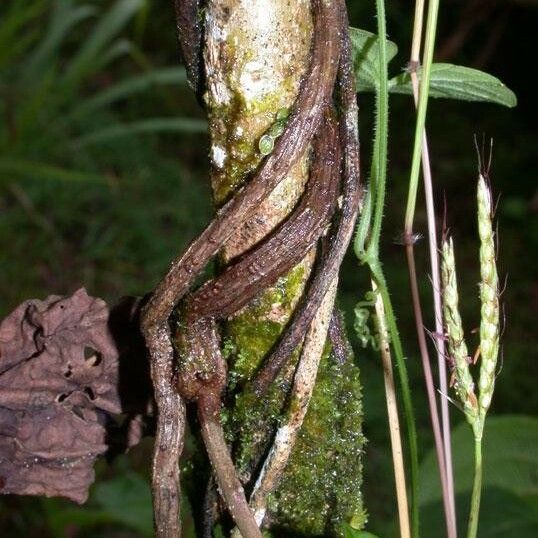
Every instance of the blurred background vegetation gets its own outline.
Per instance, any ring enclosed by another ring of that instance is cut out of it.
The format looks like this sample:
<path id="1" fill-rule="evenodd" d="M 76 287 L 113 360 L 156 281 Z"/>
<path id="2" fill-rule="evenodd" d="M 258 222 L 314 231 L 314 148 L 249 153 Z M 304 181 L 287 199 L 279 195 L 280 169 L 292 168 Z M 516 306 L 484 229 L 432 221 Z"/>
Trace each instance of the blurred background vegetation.
<path id="1" fill-rule="evenodd" d="M 152 288 L 171 260 L 206 223 L 212 212 L 208 182 L 208 141 L 203 114 L 187 86 L 183 69 L 179 66 L 173 6 L 169 0 L 2 0 L 0 7 L 0 315 L 4 316 L 26 298 L 70 293 L 84 284 L 89 293 L 113 301 L 123 295 L 138 295 Z M 474 195 L 477 164 L 473 135 L 494 137 L 493 190 L 500 195 L 498 210 L 500 271 L 507 276 L 503 370 L 496 388 L 486 461 L 495 462 L 486 469 L 487 493 L 483 504 L 481 536 L 538 536 L 538 498 L 536 422 L 523 416 L 508 420 L 506 414 L 533 415 L 538 410 L 536 315 L 538 304 L 538 280 L 536 254 L 538 247 L 538 191 L 535 178 L 537 142 L 534 86 L 531 82 L 535 61 L 530 43 L 538 25 L 538 3 L 534 0 L 444 0 L 441 9 L 437 59 L 479 68 L 496 75 L 518 94 L 519 105 L 513 110 L 493 105 L 432 101 L 428 122 L 438 209 L 446 197 L 448 222 L 455 237 L 467 331 L 478 325 L 478 277 Z M 148 475 L 149 441 L 110 464 L 101 462 L 88 506 L 82 509 L 63 500 L 5 497 L 0 500 L 0 532 L 5 536 L 131 537 L 152 535 Z M 431 451 L 432 441 L 416 345 L 403 249 L 393 240 L 401 233 L 414 126 L 414 110 L 409 96 L 391 97 L 390 186 L 384 232 L 383 257 L 404 339 L 418 417 L 424 491 L 423 504 L 425 515 L 423 537 L 442 536 Z M 365 463 L 365 492 L 371 530 L 383 536 L 394 535 L 394 492 L 381 370 L 376 354 L 359 348 L 353 339 L 363 378 L 368 445 Z M 387 1 L 389 37 L 401 47 L 392 65 L 394 75 L 407 61 L 412 18 L 412 2 Z M 345 262 L 339 300 L 351 326 L 353 307 L 367 289 L 367 277 L 350 254 Z M 461 426 L 462 415 L 453 407 L 452 420 L 457 431 L 454 443 L 461 517 L 466 517 L 466 464 L 471 444 Z M 373 102 L 372 95 L 360 95 L 363 169 L 368 170 Z M 374 2 L 349 2 L 352 25 L 374 31 Z M 430 304 L 427 253 L 424 241 L 417 250 L 425 306 Z M 425 213 L 419 210 L 415 230 L 425 232 Z"/>

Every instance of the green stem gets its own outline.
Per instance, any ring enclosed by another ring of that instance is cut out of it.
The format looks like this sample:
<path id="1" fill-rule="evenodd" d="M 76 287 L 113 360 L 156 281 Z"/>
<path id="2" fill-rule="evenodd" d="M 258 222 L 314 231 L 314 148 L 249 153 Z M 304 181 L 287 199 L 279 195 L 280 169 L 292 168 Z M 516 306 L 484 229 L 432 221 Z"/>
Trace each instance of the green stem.
<path id="1" fill-rule="evenodd" d="M 467 538 L 476 538 L 477 534 L 482 484 L 482 460 L 481 439 L 476 438 L 475 441 L 475 467 L 474 480 L 468 526 Z"/>
<path id="2" fill-rule="evenodd" d="M 410 455 L 410 469 L 412 534 L 415 538 L 419 537 L 418 496 L 418 453 L 416 429 L 408 377 L 403 350 L 386 282 L 379 259 L 379 246 L 386 191 L 388 132 L 388 85 L 386 35 L 385 8 L 383 0 L 376 0 L 377 18 L 379 42 L 379 66 L 380 78 L 376 93 L 376 119 L 373 162 L 371 168 L 371 184 L 355 240 L 355 251 L 359 259 L 368 265 L 382 299 L 386 318 L 384 322 L 388 328 L 394 351 L 397 370 L 400 382 Z"/>
<path id="3" fill-rule="evenodd" d="M 409 184 L 409 189 L 405 219 L 405 232 L 411 231 L 414 218 L 419 177 L 423 135 L 424 131 L 428 102 L 431 68 L 433 60 L 439 3 L 439 0 L 430 0 L 428 10 L 424 50 L 424 54 L 416 125 L 411 170 Z"/>
<path id="4" fill-rule="evenodd" d="M 375 200 L 372 200 L 375 208 L 373 219 L 370 239 L 367 251 L 368 258 L 377 260 L 379 256 L 379 245 L 386 189 L 387 154 L 388 140 L 388 86 L 385 9 L 384 0 L 376 0 L 377 22 L 378 26 L 380 79 L 376 94 L 377 100 L 376 135 L 374 147 L 377 151 L 374 157 L 375 164 L 371 165 L 375 173 Z"/>

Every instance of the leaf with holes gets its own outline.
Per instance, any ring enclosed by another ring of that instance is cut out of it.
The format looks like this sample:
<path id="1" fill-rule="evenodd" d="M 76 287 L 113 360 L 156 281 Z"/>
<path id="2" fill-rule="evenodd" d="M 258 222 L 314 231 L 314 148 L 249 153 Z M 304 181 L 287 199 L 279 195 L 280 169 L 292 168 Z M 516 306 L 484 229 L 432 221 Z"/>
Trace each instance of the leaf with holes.
<path id="1" fill-rule="evenodd" d="M 94 479 L 93 464 L 97 456 L 107 451 L 108 432 L 106 431 L 107 415 L 122 412 L 118 390 L 119 378 L 118 350 L 109 329 L 109 309 L 104 301 L 89 296 L 82 288 L 69 297 L 50 296 L 45 301 L 33 300 L 25 301 L 0 324 L 0 478 L 1 492 L 31 495 L 64 496 L 80 503 L 86 500 L 89 486 Z"/>

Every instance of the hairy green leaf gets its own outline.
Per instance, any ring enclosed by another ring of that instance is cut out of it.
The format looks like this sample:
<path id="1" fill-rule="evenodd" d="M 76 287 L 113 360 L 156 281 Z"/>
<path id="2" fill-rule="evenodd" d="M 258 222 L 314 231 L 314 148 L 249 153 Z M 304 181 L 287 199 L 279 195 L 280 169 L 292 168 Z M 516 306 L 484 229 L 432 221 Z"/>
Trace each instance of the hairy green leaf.
<path id="1" fill-rule="evenodd" d="M 446 98 L 467 101 L 478 101 L 494 103 L 513 108 L 517 103 L 517 99 L 514 93 L 496 77 L 478 70 L 462 66 L 444 63 L 437 63 L 432 65 L 429 97 Z M 410 73 L 403 73 L 389 80 L 389 91 L 392 93 L 413 94 Z"/>
<path id="2" fill-rule="evenodd" d="M 377 35 L 362 29 L 350 28 L 350 38 L 352 47 L 353 63 L 357 87 L 357 91 L 374 91 L 378 84 L 380 79 L 379 66 L 379 42 Z M 394 42 L 387 40 L 387 64 L 391 61 L 398 52 L 398 47 Z"/>

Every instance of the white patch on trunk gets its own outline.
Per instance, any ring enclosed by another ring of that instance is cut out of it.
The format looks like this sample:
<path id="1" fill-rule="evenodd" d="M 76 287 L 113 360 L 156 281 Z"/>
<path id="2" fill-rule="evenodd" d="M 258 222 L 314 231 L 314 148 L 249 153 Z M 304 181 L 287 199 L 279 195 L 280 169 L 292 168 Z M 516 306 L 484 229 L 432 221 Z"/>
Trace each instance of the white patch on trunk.
<path id="1" fill-rule="evenodd" d="M 214 165 L 218 168 L 223 168 L 226 158 L 226 154 L 225 149 L 218 145 L 213 145 L 211 148 L 211 158 Z"/>

